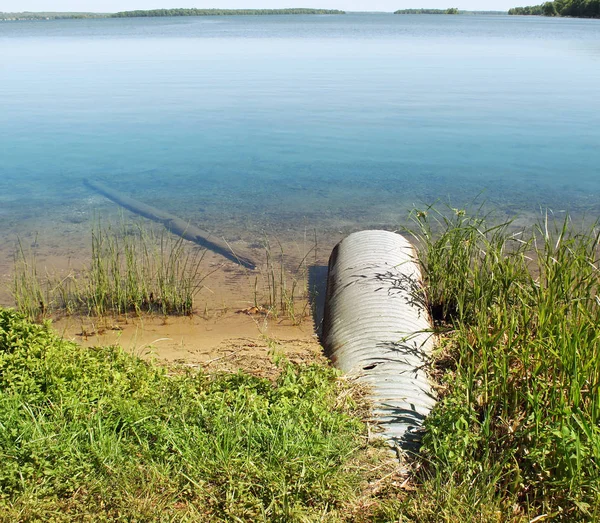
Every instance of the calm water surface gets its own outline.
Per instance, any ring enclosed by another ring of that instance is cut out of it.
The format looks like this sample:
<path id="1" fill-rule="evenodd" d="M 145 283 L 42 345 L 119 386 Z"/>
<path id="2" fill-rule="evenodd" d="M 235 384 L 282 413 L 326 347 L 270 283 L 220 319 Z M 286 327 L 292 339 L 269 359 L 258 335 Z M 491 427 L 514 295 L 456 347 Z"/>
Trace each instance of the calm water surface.
<path id="1" fill-rule="evenodd" d="M 407 210 L 440 200 L 458 208 L 483 199 L 507 216 L 530 215 L 544 209 L 600 217 L 600 21 L 486 16 L 409 16 L 348 14 L 344 16 L 219 17 L 13 22 L 0 23 L 0 241 L 7 248 L 18 234 L 50 224 L 66 240 L 94 213 L 110 212 L 114 206 L 82 185 L 83 178 L 102 179 L 116 189 L 218 232 L 250 243 L 268 232 L 293 235 L 305 228 L 332 231 L 395 226 L 405 221 Z"/>

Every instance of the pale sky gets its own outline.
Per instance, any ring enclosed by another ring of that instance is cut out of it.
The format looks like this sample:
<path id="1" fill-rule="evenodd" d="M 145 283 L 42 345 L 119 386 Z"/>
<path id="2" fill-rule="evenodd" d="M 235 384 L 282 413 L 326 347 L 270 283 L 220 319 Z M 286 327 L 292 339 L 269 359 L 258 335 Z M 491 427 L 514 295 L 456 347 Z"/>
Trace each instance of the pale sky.
<path id="1" fill-rule="evenodd" d="M 522 5 L 524 1 L 514 0 L 430 0 L 32 0 L 0 0 L 0 11 L 7 12 L 38 11 L 116 12 L 125 10 L 188 7 L 203 8 L 265 8 L 308 7 L 338 9 L 349 11 L 392 11 L 405 8 L 442 8 L 455 7 L 468 10 L 506 10 L 517 5 Z M 532 0 L 526 5 L 540 3 Z"/>

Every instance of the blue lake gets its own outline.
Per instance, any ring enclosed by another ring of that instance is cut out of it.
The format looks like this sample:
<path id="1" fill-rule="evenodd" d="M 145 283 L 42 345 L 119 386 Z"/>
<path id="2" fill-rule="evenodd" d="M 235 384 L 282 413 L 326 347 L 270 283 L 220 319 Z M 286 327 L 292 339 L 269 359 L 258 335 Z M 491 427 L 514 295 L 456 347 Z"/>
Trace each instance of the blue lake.
<path id="1" fill-rule="evenodd" d="M 81 184 L 84 178 L 100 179 L 124 193 L 178 215 L 226 237 L 250 243 L 269 233 L 292 237 L 307 229 L 333 233 L 371 227 L 394 227 L 405 222 L 408 210 L 440 200 L 456 208 L 484 200 L 503 217 L 530 217 L 547 210 L 600 217 L 600 21 L 498 16 L 401 16 L 389 14 L 351 14 L 339 16 L 216 17 L 0 22 L 0 248 L 8 249 L 15 236 L 50 226 L 65 240 L 82 229 L 80 218 L 116 208 Z"/>

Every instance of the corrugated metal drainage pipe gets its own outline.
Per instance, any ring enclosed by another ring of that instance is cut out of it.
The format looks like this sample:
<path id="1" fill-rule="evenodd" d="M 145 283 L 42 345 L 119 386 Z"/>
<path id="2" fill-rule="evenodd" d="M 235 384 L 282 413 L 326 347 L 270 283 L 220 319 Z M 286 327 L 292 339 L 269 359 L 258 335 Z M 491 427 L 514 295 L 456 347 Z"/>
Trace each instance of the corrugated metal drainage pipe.
<path id="1" fill-rule="evenodd" d="M 434 341 L 431 321 L 425 303 L 420 271 L 416 261 L 416 254 L 410 242 L 400 235 L 386 231 L 368 230 L 350 234 L 335 247 L 330 257 L 322 340 L 327 355 L 336 367 L 370 385 L 377 419 L 383 430 L 383 437 L 394 447 L 407 451 L 414 451 L 418 447 L 422 423 L 436 401 L 427 372 Z"/>

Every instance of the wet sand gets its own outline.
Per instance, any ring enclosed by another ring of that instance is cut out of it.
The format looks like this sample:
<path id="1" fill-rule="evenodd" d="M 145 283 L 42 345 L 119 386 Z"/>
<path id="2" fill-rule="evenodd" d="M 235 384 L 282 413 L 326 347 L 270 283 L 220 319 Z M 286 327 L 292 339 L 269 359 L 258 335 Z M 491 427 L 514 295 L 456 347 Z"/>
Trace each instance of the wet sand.
<path id="1" fill-rule="evenodd" d="M 281 354 L 293 361 L 305 361 L 318 359 L 322 353 L 310 317 L 296 327 L 284 321 L 259 315 L 248 315 L 243 313 L 227 312 L 208 319 L 195 315 L 191 317 L 142 317 L 118 321 L 107 319 L 77 318 L 64 318 L 53 323 L 54 329 L 65 338 L 87 346 L 113 345 L 117 344 L 130 353 L 146 358 L 153 358 L 160 362 L 181 364 L 195 368 L 201 368 L 207 371 L 269 368 L 272 363 L 272 355 Z"/>

